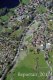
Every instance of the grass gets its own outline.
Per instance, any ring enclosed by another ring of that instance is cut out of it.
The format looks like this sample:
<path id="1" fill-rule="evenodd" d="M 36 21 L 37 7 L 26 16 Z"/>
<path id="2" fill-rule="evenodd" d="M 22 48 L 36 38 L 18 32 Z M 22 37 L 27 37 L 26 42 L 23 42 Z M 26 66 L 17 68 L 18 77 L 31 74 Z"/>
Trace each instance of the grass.
<path id="1" fill-rule="evenodd" d="M 22 0 L 22 3 L 26 4 L 29 3 L 30 0 Z"/>
<path id="2" fill-rule="evenodd" d="M 37 30 L 38 27 L 40 23 L 40 21 L 37 22 L 35 19 L 31 26 L 32 29 Z"/>
<path id="3" fill-rule="evenodd" d="M 42 14 L 46 12 L 47 10 L 43 5 L 39 5 L 37 8 L 37 12 L 40 14 Z"/>
<path id="4" fill-rule="evenodd" d="M 15 38 L 20 36 L 22 34 L 23 30 L 20 29 L 15 31 L 11 34 L 10 38 L 11 37 L 15 37 Z"/>
<path id="5" fill-rule="evenodd" d="M 4 28 L 0 31 L 4 33 L 10 33 L 8 32 L 12 33 L 12 29 L 10 28 Z"/>
<path id="6" fill-rule="evenodd" d="M 30 36 L 26 38 L 26 41 L 31 42 L 32 40 L 32 36 Z"/>
<path id="7" fill-rule="evenodd" d="M 51 30 L 53 30 L 53 19 L 52 21 L 48 21 L 48 28 Z"/>
<path id="8" fill-rule="evenodd" d="M 52 64 L 51 65 L 53 70 L 53 50 L 49 52 L 50 57 L 49 60 L 50 61 L 52 61 Z"/>
<path id="9" fill-rule="evenodd" d="M 2 21 L 6 21 L 10 18 L 6 15 L 0 17 Z"/>
<path id="10" fill-rule="evenodd" d="M 16 67 L 11 73 L 9 72 L 6 79 L 7 80 L 47 80 L 45 76 L 40 76 L 41 72 L 43 72 L 47 73 L 49 69 L 46 63 L 42 53 L 39 54 L 35 53 L 34 55 L 34 51 L 30 52 L 32 51 L 29 51 L 29 55 L 28 53 L 26 58 L 23 59 L 25 60 L 20 61 L 19 64 L 18 63 Z M 36 74 L 38 75 L 36 76 L 24 76 L 24 74 L 29 74 L 30 73 L 37 75 Z M 38 57 L 39 58 L 38 61 L 38 65 L 37 70 L 35 67 L 37 63 L 36 58 Z M 18 73 L 22 74 L 22 76 L 18 76 Z"/>
<path id="11" fill-rule="evenodd" d="M 48 19 L 52 19 L 53 18 L 53 14 L 47 15 L 48 17 Z"/>
<path id="12" fill-rule="evenodd" d="M 1 25 L 0 28 L 0 34 L 2 31 L 3 27 Z"/>

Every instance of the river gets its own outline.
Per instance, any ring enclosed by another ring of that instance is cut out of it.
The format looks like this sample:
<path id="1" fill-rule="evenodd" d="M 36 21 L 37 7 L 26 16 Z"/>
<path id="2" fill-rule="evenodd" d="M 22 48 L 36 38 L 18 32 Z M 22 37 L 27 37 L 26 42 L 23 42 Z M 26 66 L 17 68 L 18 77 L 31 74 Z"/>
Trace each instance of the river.
<path id="1" fill-rule="evenodd" d="M 0 8 L 5 8 L 3 7 L 11 8 L 15 7 L 19 4 L 19 0 L 0 0 Z"/>

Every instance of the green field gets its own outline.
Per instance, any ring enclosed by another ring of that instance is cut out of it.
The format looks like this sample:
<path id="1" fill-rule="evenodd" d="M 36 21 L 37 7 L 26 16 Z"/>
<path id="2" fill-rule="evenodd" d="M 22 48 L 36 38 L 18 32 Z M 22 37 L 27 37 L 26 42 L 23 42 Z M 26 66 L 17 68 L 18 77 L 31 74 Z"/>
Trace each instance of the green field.
<path id="1" fill-rule="evenodd" d="M 15 31 L 9 36 L 12 38 L 14 37 L 15 38 L 19 37 L 22 33 L 24 31 L 20 29 Z"/>
<path id="2" fill-rule="evenodd" d="M 38 10 L 36 11 L 40 14 L 42 14 L 48 11 L 47 10 L 45 7 L 46 6 L 40 5 L 36 8 Z"/>
<path id="3" fill-rule="evenodd" d="M 33 49 L 31 53 L 31 50 L 29 50 L 29 55 L 27 52 L 27 57 L 23 59 L 25 60 L 20 61 L 17 65 L 16 67 L 11 73 L 9 72 L 7 76 L 6 80 L 47 80 L 46 76 L 44 75 L 46 74 L 42 75 L 40 74 L 45 73 L 46 73 L 50 70 L 49 69 L 46 63 L 44 58 L 43 53 L 40 52 L 40 54 L 35 53 L 35 55 Z M 27 73 L 27 75 L 31 73 L 32 73 L 32 76 L 26 76 Z M 19 73 L 23 75 L 20 76 L 18 75 Z M 36 69 L 37 62 L 38 64 L 37 68 Z M 39 58 L 38 59 L 38 60 L 35 59 Z M 34 74 L 35 76 L 33 76 Z M 36 75 L 37 75 L 38 76 L 36 76 Z"/>
<path id="4" fill-rule="evenodd" d="M 9 17 L 8 15 L 4 15 L 6 16 L 1 16 L 0 19 L 3 21 L 8 21 Z"/>
<path id="5" fill-rule="evenodd" d="M 29 3 L 30 0 L 22 0 L 22 3 L 26 4 Z"/>

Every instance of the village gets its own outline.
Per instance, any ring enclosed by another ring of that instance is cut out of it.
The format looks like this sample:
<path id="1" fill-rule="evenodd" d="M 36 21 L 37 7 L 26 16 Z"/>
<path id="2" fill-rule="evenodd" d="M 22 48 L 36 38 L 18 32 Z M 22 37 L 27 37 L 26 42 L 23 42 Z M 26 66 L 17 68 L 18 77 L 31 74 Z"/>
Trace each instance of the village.
<path id="1" fill-rule="evenodd" d="M 50 50 L 53 54 L 53 1 L 51 0 L 52 1 L 48 0 L 47 1 L 45 0 L 31 0 L 29 4 L 20 3 L 15 9 L 11 10 L 9 10 L 9 13 L 7 9 L 3 11 L 7 11 L 6 15 L 5 12 L 2 12 L 2 14 L 0 13 L 1 14 L 0 19 L 0 80 L 4 80 L 5 75 L 6 75 L 10 68 L 13 62 L 13 66 L 14 65 L 16 61 L 15 57 L 20 55 L 19 52 L 28 48 L 28 45 L 31 44 L 35 49 L 38 55 L 39 54 L 41 50 L 44 54 L 44 58 L 46 62 L 49 66 L 49 68 L 51 68 L 49 72 L 53 74 L 52 72 L 52 66 L 49 65 L 53 64 L 52 61 L 49 61 L 50 56 L 49 54 Z M 49 74 L 48 79 L 49 80 L 53 80 L 53 75 L 51 77 Z M 28 40 L 30 41 L 26 41 L 26 38 L 32 39 L 30 40 L 32 41 Z M 6 74 L 5 72 L 6 70 Z"/>

